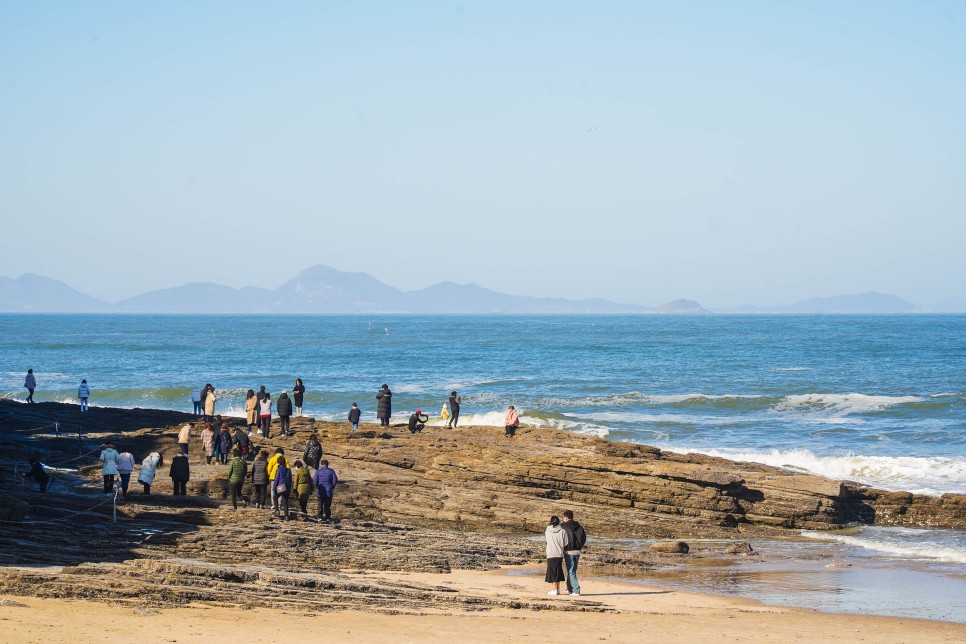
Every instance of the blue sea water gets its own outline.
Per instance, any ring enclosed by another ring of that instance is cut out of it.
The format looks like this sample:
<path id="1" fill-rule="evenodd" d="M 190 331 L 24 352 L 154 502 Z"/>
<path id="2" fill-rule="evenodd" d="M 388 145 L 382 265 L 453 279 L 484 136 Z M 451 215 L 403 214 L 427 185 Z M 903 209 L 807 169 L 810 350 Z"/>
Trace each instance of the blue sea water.
<path id="1" fill-rule="evenodd" d="M 245 391 L 263 385 L 275 395 L 302 378 L 307 388 L 305 414 L 343 421 L 352 402 L 358 402 L 367 421 L 375 418 L 375 392 L 385 382 L 392 388 L 394 418 L 401 423 L 417 407 L 437 416 L 451 389 L 463 395 L 462 423 L 501 426 L 506 405 L 514 404 L 524 423 L 646 443 L 677 452 L 691 451 L 794 468 L 892 489 L 936 495 L 966 490 L 966 316 L 296 316 L 37 315 L 0 315 L 0 396 L 24 400 L 23 375 L 33 367 L 39 384 L 35 399 L 74 402 L 81 377 L 91 383 L 91 406 L 151 407 L 191 411 L 190 389 L 210 381 L 218 390 L 218 412 L 242 416 Z M 842 533 L 803 534 L 866 568 L 881 564 L 902 567 L 903 573 L 891 576 L 896 593 L 885 593 L 869 612 L 905 614 L 902 586 L 908 578 L 935 580 L 926 594 L 942 595 L 966 577 L 966 532 L 856 527 Z M 966 611 L 929 613 L 932 617 L 966 622 Z M 737 592 L 768 598 L 753 586 L 739 585 Z M 706 589 L 700 581 L 688 581 L 696 589 Z M 803 597 L 787 600 L 811 606 Z"/>
<path id="2" fill-rule="evenodd" d="M 463 396 L 462 423 L 500 426 L 506 405 L 516 405 L 524 423 L 647 443 L 669 450 L 691 451 L 800 468 L 829 476 L 929 494 L 966 491 L 966 316 L 325 316 L 0 315 L 0 390 L 4 396 L 24 399 L 23 376 L 29 366 L 38 379 L 37 400 L 74 401 L 81 377 L 91 383 L 93 405 L 190 409 L 190 389 L 211 381 L 219 391 L 218 412 L 242 416 L 244 392 L 262 385 L 277 395 L 301 376 L 307 388 L 305 414 L 342 421 L 353 401 L 359 403 L 366 419 L 375 419 L 375 391 L 385 382 L 393 389 L 393 413 L 400 422 L 418 408 L 437 416 L 451 389 Z"/>

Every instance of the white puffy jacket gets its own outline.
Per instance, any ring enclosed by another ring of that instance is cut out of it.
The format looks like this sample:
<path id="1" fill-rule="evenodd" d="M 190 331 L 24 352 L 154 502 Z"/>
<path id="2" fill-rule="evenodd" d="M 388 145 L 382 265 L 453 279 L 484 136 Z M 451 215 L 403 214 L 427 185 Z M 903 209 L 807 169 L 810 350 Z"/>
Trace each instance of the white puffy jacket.
<path id="1" fill-rule="evenodd" d="M 157 452 L 152 452 L 142 462 L 139 474 L 138 480 L 149 485 L 152 484 L 155 477 L 156 471 L 161 461 L 161 455 Z"/>
<path id="2" fill-rule="evenodd" d="M 113 448 L 103 449 L 98 460 L 104 462 L 102 469 L 102 475 L 114 475 L 118 474 L 118 469 L 117 465 L 119 457 L 119 453 Z"/>

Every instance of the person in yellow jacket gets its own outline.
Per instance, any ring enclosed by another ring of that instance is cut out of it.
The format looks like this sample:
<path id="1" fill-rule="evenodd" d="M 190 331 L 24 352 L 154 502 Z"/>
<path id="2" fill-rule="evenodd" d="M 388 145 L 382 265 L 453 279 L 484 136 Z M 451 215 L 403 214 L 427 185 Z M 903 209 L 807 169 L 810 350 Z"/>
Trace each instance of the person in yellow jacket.
<path id="1" fill-rule="evenodd" d="M 448 422 L 450 418 L 450 415 L 448 403 L 443 403 L 441 411 L 441 417 L 444 422 Z"/>
<path id="2" fill-rule="evenodd" d="M 269 487 L 272 491 L 271 498 L 273 506 L 273 510 L 275 514 L 279 514 L 279 505 L 278 500 L 273 483 L 280 461 L 284 461 L 286 467 L 290 467 L 290 463 L 284 454 L 284 449 L 280 447 L 275 450 L 275 454 L 269 459 L 267 469 L 269 481 Z"/>

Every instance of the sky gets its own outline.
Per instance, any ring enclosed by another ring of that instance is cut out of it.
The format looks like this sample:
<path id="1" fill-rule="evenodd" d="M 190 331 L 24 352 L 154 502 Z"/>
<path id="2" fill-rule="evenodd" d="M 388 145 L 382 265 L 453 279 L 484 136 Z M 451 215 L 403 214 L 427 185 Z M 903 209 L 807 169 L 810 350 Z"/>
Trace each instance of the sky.
<path id="1" fill-rule="evenodd" d="M 365 272 L 406 291 L 449 279 L 514 294 L 574 298 L 598 297 L 646 306 L 686 297 L 709 307 L 782 304 L 812 297 L 878 290 L 925 305 L 966 295 L 966 2 L 743 2 L 37 2 L 0 0 L 0 275 L 42 274 L 109 301 L 193 281 L 274 288 L 313 264 Z"/>

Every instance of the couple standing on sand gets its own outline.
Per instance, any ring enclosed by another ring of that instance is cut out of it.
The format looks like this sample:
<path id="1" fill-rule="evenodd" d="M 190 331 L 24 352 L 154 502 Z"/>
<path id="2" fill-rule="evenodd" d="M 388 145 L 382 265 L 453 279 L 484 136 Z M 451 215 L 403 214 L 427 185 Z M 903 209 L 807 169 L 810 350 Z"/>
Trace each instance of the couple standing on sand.
<path id="1" fill-rule="evenodd" d="M 572 510 L 565 510 L 563 522 L 555 515 L 550 518 L 550 525 L 545 529 L 547 566 L 545 582 L 553 584 L 553 589 L 547 593 L 552 596 L 560 595 L 560 582 L 565 580 L 563 567 L 566 563 L 566 584 L 569 594 L 577 596 L 581 595 L 579 583 L 576 572 L 582 550 L 586 543 L 586 535 L 582 527 L 574 518 Z"/>

